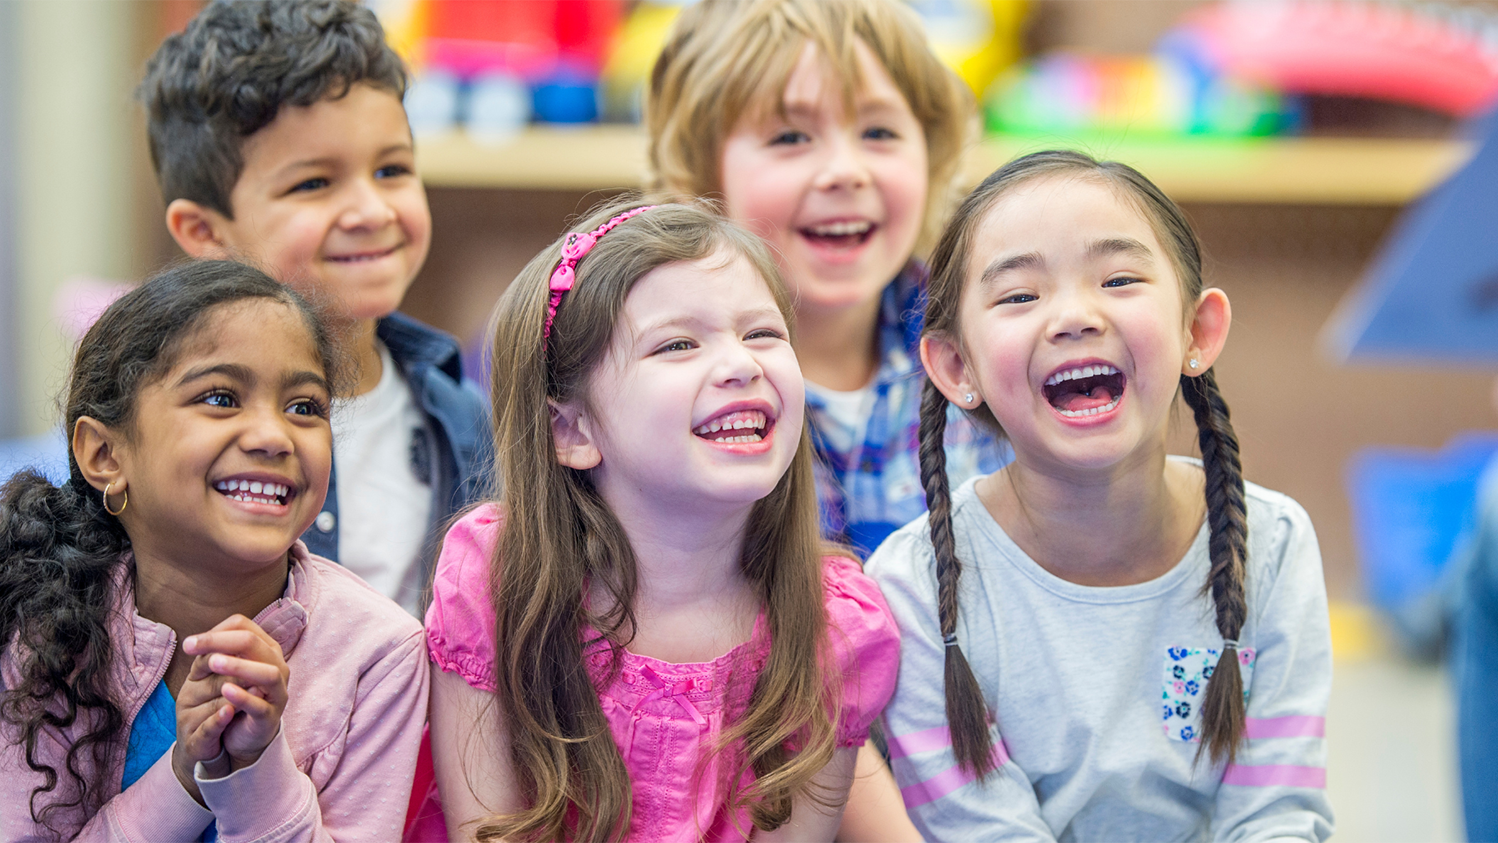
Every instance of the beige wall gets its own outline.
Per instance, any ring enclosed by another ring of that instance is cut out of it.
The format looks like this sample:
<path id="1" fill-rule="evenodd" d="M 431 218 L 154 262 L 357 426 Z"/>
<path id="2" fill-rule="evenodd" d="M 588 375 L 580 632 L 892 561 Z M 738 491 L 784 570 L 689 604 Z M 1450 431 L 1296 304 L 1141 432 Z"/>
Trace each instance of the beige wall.
<path id="1" fill-rule="evenodd" d="M 131 212 L 135 206 L 133 165 L 134 103 L 131 96 L 136 79 L 137 24 L 143 4 L 100 0 L 10 0 L 17 41 L 16 150 L 20 164 L 16 186 L 16 323 L 19 356 L 17 426 L 22 433 L 39 433 L 57 422 L 53 399 L 64 382 L 71 351 L 52 309 L 58 286 L 76 274 L 126 279 L 138 270 L 139 256 Z"/>

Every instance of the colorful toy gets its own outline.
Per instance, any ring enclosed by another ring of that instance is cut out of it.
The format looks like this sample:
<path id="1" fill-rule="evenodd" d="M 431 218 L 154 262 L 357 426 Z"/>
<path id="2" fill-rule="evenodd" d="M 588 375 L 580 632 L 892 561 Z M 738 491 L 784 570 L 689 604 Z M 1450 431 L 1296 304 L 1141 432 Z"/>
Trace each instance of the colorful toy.
<path id="1" fill-rule="evenodd" d="M 441 0 L 375 0 L 375 8 L 387 29 L 387 37 L 413 69 L 418 103 L 423 109 L 423 131 L 441 131 L 445 124 L 448 101 L 456 103 L 450 120 L 468 123 L 471 130 L 488 137 L 503 136 L 522 125 L 530 115 L 543 122 L 579 123 L 597 120 L 597 81 L 611 42 L 623 16 L 624 0 L 466 0 L 452 3 Z M 515 94 L 522 89 L 530 102 L 519 102 Z"/>
<path id="2" fill-rule="evenodd" d="M 1195 11 L 1165 39 L 1176 51 L 1193 54 L 1215 70 L 1288 92 L 1374 98 L 1413 105 L 1461 117 L 1474 115 L 1498 100 L 1498 18 L 1491 12 L 1445 4 L 1301 1 L 1290 2 L 1221 3 Z"/>
<path id="3" fill-rule="evenodd" d="M 990 131 L 1024 134 L 1126 131 L 1136 135 L 1264 135 L 1287 131 L 1299 123 L 1296 105 L 1274 91 L 1206 71 L 1177 55 L 1106 57 L 1058 52 L 1002 76 L 991 88 L 984 108 Z"/>

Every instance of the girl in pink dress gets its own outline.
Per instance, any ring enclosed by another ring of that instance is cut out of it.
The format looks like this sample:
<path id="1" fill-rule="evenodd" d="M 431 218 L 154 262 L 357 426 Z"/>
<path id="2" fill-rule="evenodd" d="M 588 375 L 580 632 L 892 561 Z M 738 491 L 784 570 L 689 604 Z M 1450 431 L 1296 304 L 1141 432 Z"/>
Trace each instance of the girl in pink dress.
<path id="1" fill-rule="evenodd" d="M 448 533 L 437 570 L 426 632 L 436 674 L 430 711 L 433 755 L 449 833 L 454 839 L 557 840 L 832 839 L 868 729 L 893 691 L 899 638 L 879 591 L 854 561 L 820 542 L 809 445 L 803 423 L 804 387 L 788 329 L 790 306 L 771 257 L 758 239 L 701 207 L 612 205 L 533 258 L 505 293 L 496 318 L 492 387 L 502 490 L 498 500 L 468 512 Z"/>

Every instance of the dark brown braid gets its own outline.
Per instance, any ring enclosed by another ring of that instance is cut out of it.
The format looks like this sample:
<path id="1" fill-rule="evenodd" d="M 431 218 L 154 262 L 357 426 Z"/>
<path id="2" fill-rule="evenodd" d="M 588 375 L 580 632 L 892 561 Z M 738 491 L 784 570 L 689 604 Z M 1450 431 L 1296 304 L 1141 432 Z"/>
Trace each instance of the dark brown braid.
<path id="1" fill-rule="evenodd" d="M 945 705 L 954 754 L 960 766 L 982 779 L 995 768 L 986 705 L 977 680 L 957 642 L 958 586 L 962 565 L 956 553 L 944 443 L 948 401 L 933 382 L 926 381 L 922 398 L 919 432 L 919 461 L 929 514 L 928 523 L 936 563 L 939 621 L 945 652 Z"/>
<path id="2" fill-rule="evenodd" d="M 1229 410 L 1218 389 L 1212 370 L 1197 377 L 1181 376 L 1181 394 L 1193 412 L 1197 424 L 1205 478 L 1205 492 L 1210 533 L 1209 542 L 1210 568 L 1204 591 L 1210 593 L 1215 611 L 1217 628 L 1227 642 L 1208 682 L 1202 706 L 1202 737 L 1197 759 L 1207 752 L 1213 762 L 1233 762 L 1245 729 L 1245 704 L 1237 651 L 1234 645 L 1244 625 L 1247 611 L 1244 582 L 1247 551 L 1247 524 L 1244 486 L 1237 438 L 1230 423 Z"/>

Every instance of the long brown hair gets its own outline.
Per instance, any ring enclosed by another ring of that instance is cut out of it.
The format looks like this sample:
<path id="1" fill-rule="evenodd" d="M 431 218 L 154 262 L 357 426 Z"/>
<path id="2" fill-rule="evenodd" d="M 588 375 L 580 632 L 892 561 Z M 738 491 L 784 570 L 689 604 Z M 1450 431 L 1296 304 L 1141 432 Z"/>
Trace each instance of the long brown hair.
<path id="1" fill-rule="evenodd" d="M 622 526 L 595 489 L 589 472 L 561 466 L 556 459 L 548 402 L 585 401 L 591 374 L 603 360 L 633 283 L 657 267 L 721 254 L 745 257 L 767 282 L 789 325 L 790 304 L 769 251 L 758 238 L 700 206 L 660 205 L 616 226 L 577 265 L 575 287 L 562 299 L 544 347 L 543 330 L 549 297 L 548 281 L 565 237 L 546 248 L 525 267 L 499 302 L 493 337 L 495 438 L 506 516 L 493 561 L 492 595 L 497 614 L 497 706 L 511 742 L 509 760 L 526 806 L 513 813 L 490 817 L 476 831 L 480 840 L 610 840 L 626 834 L 631 816 L 630 781 L 584 663 L 584 627 L 597 630 L 617 658 L 635 630 L 636 557 Z M 744 715 L 726 728 L 717 750 L 731 761 L 730 783 L 752 769 L 754 784 L 730 792 L 734 803 L 748 808 L 754 827 L 771 831 L 789 819 L 792 803 L 833 755 L 836 689 L 825 682 L 821 659 L 828 633 L 822 596 L 819 533 L 809 445 L 805 431 L 791 465 L 770 495 L 752 505 L 738 562 L 765 609 L 771 648 Z M 606 205 L 573 229 L 584 233 L 639 203 L 626 201 Z M 607 594 L 600 613 L 582 599 L 589 586 Z"/>
<path id="2" fill-rule="evenodd" d="M 1197 754 L 1208 753 L 1213 761 L 1233 760 L 1246 728 L 1243 689 L 1234 645 L 1246 619 L 1245 576 L 1247 533 L 1244 486 L 1237 439 L 1230 422 L 1228 409 L 1210 369 L 1199 376 L 1180 376 L 1180 391 L 1196 420 L 1205 475 L 1210 566 L 1203 592 L 1211 595 L 1218 630 L 1227 642 L 1207 684 L 1202 711 L 1202 742 Z M 975 228 L 998 199 L 1023 183 L 1047 176 L 1070 175 L 1096 179 L 1117 191 L 1144 215 L 1160 239 L 1181 282 L 1184 301 L 1193 306 L 1203 289 L 1201 246 L 1180 208 L 1143 175 L 1126 165 L 1070 151 L 1042 151 L 1016 159 L 990 175 L 964 199 L 933 253 L 924 334 L 958 339 L 958 314 Z M 987 709 L 976 679 L 954 638 L 958 611 L 957 588 L 962 566 L 956 554 L 943 443 L 948 401 L 930 381 L 923 395 L 920 428 L 920 464 L 929 510 L 930 533 L 936 562 L 940 632 L 947 641 L 945 673 L 946 708 L 955 754 L 961 766 L 984 777 L 994 768 Z M 967 412 L 1002 435 L 1001 428 L 986 404 Z"/>

